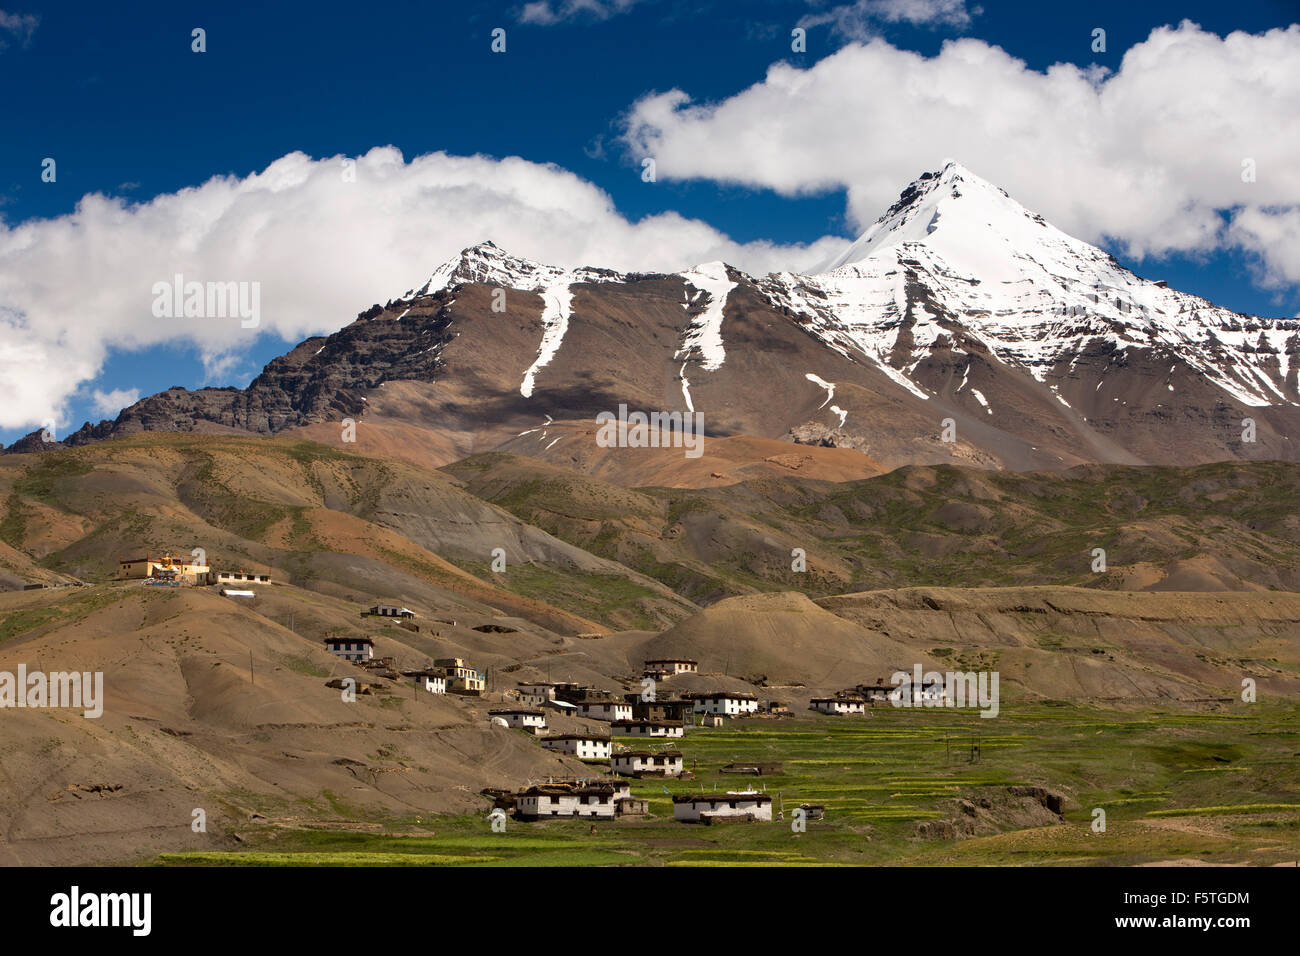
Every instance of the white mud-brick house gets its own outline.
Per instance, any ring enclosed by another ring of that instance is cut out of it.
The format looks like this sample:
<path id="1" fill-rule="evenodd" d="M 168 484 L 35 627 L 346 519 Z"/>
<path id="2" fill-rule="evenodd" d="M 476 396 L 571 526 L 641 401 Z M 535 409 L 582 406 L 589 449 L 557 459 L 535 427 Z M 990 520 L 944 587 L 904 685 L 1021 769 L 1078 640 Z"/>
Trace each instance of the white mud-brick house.
<path id="1" fill-rule="evenodd" d="M 571 756 L 583 761 L 606 761 L 610 759 L 612 750 L 611 738 L 607 736 L 574 733 L 547 736 L 540 739 L 540 743 L 544 748 Z"/>
<path id="2" fill-rule="evenodd" d="M 585 778 L 579 781 L 578 785 L 607 787 L 613 789 L 615 800 L 631 797 L 631 784 L 627 779 L 616 776 Z"/>
<path id="3" fill-rule="evenodd" d="M 504 720 L 509 727 L 516 729 L 523 729 L 536 734 L 547 727 L 544 711 L 527 708 L 498 708 L 489 710 L 489 716 Z"/>
<path id="4" fill-rule="evenodd" d="M 445 672 L 447 679 L 449 692 L 456 694 L 480 696 L 486 688 L 486 678 L 482 671 L 478 670 L 461 658 L 448 658 L 434 660 L 434 667 Z"/>
<path id="5" fill-rule="evenodd" d="M 519 682 L 516 688 L 520 701 L 528 706 L 541 707 L 556 699 L 556 691 L 554 683 L 542 682 Z"/>
<path id="6" fill-rule="evenodd" d="M 378 604 L 370 607 L 369 614 L 373 616 L 402 618 L 409 619 L 416 617 L 415 612 L 407 608 L 400 606 Z"/>
<path id="7" fill-rule="evenodd" d="M 889 703 L 898 706 L 941 706 L 947 701 L 947 688 L 942 680 L 933 680 L 918 684 L 909 680 L 895 686 L 881 682 L 872 685 L 860 684 L 855 687 L 855 691 L 866 700 L 867 704 Z"/>
<path id="8" fill-rule="evenodd" d="M 864 698 L 856 696 L 837 696 L 826 698 L 811 698 L 810 703 L 810 708 L 821 713 L 836 715 L 865 714 L 866 702 Z"/>
<path id="9" fill-rule="evenodd" d="M 632 707 L 630 703 L 612 698 L 584 698 L 576 702 L 578 716 L 610 722 L 628 720 L 632 719 Z"/>
<path id="10" fill-rule="evenodd" d="M 758 709 L 759 699 L 752 695 L 736 692 L 716 692 L 686 695 L 694 701 L 694 713 L 699 714 L 711 714 L 727 716 L 735 716 L 756 713 Z"/>
<path id="11" fill-rule="evenodd" d="M 684 727 L 681 722 L 664 720 L 619 720 L 611 723 L 611 732 L 614 737 L 664 738 L 680 738 L 684 736 Z"/>
<path id="12" fill-rule="evenodd" d="M 350 637 L 327 637 L 324 641 L 326 649 L 337 656 L 353 662 L 370 661 L 374 656 L 374 641 L 368 637 L 362 636 L 352 636 Z"/>
<path id="13" fill-rule="evenodd" d="M 664 679 L 681 674 L 693 674 L 698 673 L 698 662 L 694 660 L 666 658 L 666 659 L 644 660 L 643 676 L 647 677 Z"/>
<path id="14" fill-rule="evenodd" d="M 603 695 L 592 686 L 571 682 L 553 682 L 556 699 L 563 700 L 576 705 L 580 701 L 587 698 L 600 699 L 609 695 Z"/>
<path id="15" fill-rule="evenodd" d="M 947 689 L 942 680 L 919 683 L 906 682 L 897 687 L 891 689 L 889 700 L 891 704 L 895 704 L 900 706 L 931 707 L 943 706 L 947 699 Z"/>
<path id="16" fill-rule="evenodd" d="M 614 773 L 624 776 L 636 777 L 651 776 L 680 777 L 684 769 L 684 759 L 682 753 L 675 751 L 652 752 L 648 751 L 626 751 L 613 754 L 611 761 L 611 768 Z"/>
<path id="17" fill-rule="evenodd" d="M 891 694 L 897 691 L 897 687 L 881 683 L 871 684 L 857 684 L 855 690 L 868 704 L 887 703 L 890 699 Z"/>
<path id="18" fill-rule="evenodd" d="M 447 690 L 447 679 L 443 673 L 433 670 L 429 670 L 415 674 L 415 682 L 417 687 L 433 694 L 445 695 Z"/>
<path id="19" fill-rule="evenodd" d="M 738 792 L 674 795 L 674 819 L 685 822 L 709 822 L 722 818 L 756 821 L 772 821 L 772 799 L 769 795 L 752 791 Z"/>
<path id="20" fill-rule="evenodd" d="M 539 785 L 519 792 L 516 796 L 516 812 L 519 817 L 527 819 L 538 819 L 552 817 L 571 817 L 605 819 L 614 819 L 617 792 L 613 787 L 602 785 L 581 786 Z"/>
<path id="21" fill-rule="evenodd" d="M 209 571 L 207 575 L 207 583 L 215 585 L 272 585 L 272 575 L 241 571 Z"/>

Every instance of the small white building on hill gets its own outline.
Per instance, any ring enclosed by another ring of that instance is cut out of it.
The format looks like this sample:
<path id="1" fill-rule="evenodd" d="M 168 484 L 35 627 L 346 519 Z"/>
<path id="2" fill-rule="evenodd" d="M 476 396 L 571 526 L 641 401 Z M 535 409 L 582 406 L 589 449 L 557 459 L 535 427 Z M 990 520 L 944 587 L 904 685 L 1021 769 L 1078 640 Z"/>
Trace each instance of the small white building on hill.
<path id="1" fill-rule="evenodd" d="M 441 695 L 446 695 L 447 683 L 446 676 L 440 672 L 434 671 L 426 671 L 415 675 L 416 686 L 430 693 Z"/>
<path id="2" fill-rule="evenodd" d="M 652 776 L 679 777 L 684 771 L 684 756 L 678 751 L 651 752 L 647 751 L 627 751 L 614 754 L 611 759 L 611 770 L 620 775 L 633 777 Z"/>
<path id="3" fill-rule="evenodd" d="M 613 819 L 615 812 L 615 801 L 618 792 L 612 786 L 600 785 L 583 786 L 539 785 L 519 792 L 516 797 L 516 812 L 520 817 L 531 819 L 554 817 L 587 817 L 599 819 Z"/>
<path id="4" fill-rule="evenodd" d="M 574 733 L 554 735 L 541 738 L 539 742 L 544 748 L 573 756 L 580 760 L 595 761 L 604 761 L 610 759 L 612 748 L 611 738 L 607 736 Z"/>
<path id="5" fill-rule="evenodd" d="M 547 728 L 545 715 L 543 711 L 529 708 L 499 708 L 488 711 L 490 716 L 504 720 L 509 727 L 526 730 L 536 733 Z"/>
<path id="6" fill-rule="evenodd" d="M 371 638 L 363 636 L 351 636 L 349 637 L 327 637 L 324 641 L 326 649 L 337 656 L 353 662 L 367 661 L 374 658 L 374 643 Z"/>
<path id="7" fill-rule="evenodd" d="M 578 716 L 605 721 L 617 721 L 630 720 L 632 716 L 632 704 L 616 699 L 594 698 L 588 698 L 576 701 Z"/>
<path id="8" fill-rule="evenodd" d="M 737 692 L 716 692 L 685 695 L 694 701 L 694 712 L 698 714 L 712 714 L 731 716 L 756 713 L 758 709 L 758 698 L 749 694 Z"/>
<path id="9" fill-rule="evenodd" d="M 674 819 L 685 822 L 707 822 L 713 818 L 726 817 L 753 820 L 772 821 L 772 799 L 769 795 L 753 791 L 693 794 L 674 796 Z"/>
<path id="10" fill-rule="evenodd" d="M 613 736 L 620 736 L 654 738 L 680 738 L 684 736 L 684 728 L 682 722 L 663 720 L 650 720 L 619 720 L 611 723 L 611 732 Z"/>
<path id="11" fill-rule="evenodd" d="M 827 698 L 811 698 L 810 703 L 810 708 L 819 712 L 834 715 L 865 714 L 866 702 L 862 697 L 846 696 L 838 696 Z"/>

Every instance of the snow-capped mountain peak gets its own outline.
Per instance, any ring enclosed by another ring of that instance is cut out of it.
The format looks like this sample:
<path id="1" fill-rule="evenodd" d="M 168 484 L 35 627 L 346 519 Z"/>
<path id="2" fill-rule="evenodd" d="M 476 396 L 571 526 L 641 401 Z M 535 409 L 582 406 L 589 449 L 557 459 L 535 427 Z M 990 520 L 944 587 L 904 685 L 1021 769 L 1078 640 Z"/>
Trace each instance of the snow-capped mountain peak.
<path id="1" fill-rule="evenodd" d="M 1072 269 L 1080 259 L 1108 263 L 1110 257 L 1085 243 L 1065 234 L 1011 198 L 1005 191 L 985 180 L 954 161 L 936 173 L 924 173 L 904 190 L 898 199 L 827 271 L 833 272 L 871 258 L 913 258 L 930 254 L 951 272 L 985 282 L 1016 282 L 1027 278 L 1026 256 L 1051 269 L 1066 260 Z"/>
<path id="2" fill-rule="evenodd" d="M 1238 401 L 1246 405 L 1296 404 L 1296 366 L 1300 364 L 1300 322 L 1246 317 L 1133 274 L 1102 250 L 1063 232 L 960 163 L 953 162 L 915 179 L 829 270 L 812 276 L 783 273 L 757 280 L 716 261 L 677 274 L 686 284 L 678 362 L 699 361 L 706 373 L 722 368 L 727 352 L 726 304 L 737 281 L 754 286 L 834 352 L 875 366 L 916 397 L 928 400 L 935 391 L 916 370 L 938 349 L 973 346 L 1042 383 L 1084 351 L 1102 348 L 1118 356 L 1131 348 L 1155 350 L 1173 356 Z M 575 283 L 628 283 L 629 276 L 597 268 L 566 269 L 511 255 L 489 241 L 471 247 L 439 267 L 422 287 L 404 297 L 428 296 L 464 282 L 539 293 L 543 300 L 543 341 L 519 391 L 532 395 L 537 373 L 551 362 L 566 335 Z M 678 371 L 686 395 L 686 366 Z"/>
<path id="3" fill-rule="evenodd" d="M 1173 355 L 1245 405 L 1295 404 L 1294 359 L 1300 351 L 1299 322 L 1245 317 L 1133 274 L 1104 251 L 1063 232 L 957 162 L 924 174 L 904 189 L 899 198 L 827 271 L 815 276 L 771 275 L 763 285 L 777 302 L 802 317 L 809 330 L 842 353 L 863 355 L 920 398 L 931 394 L 911 373 L 942 343 L 964 338 L 978 342 L 1003 363 L 1026 370 L 1041 383 L 1053 369 L 1091 347 L 1156 349 Z"/>

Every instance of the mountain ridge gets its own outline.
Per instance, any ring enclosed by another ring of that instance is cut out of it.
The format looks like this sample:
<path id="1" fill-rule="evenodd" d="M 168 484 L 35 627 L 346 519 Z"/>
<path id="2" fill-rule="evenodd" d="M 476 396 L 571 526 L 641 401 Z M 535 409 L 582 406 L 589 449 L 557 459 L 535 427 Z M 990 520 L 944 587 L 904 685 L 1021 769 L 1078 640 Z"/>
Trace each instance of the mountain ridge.
<path id="1" fill-rule="evenodd" d="M 1210 460 L 1300 457 L 1299 319 L 1248 317 L 1132 273 L 1103 251 L 1065 234 L 956 162 L 924 174 L 825 273 L 754 276 L 719 261 L 672 273 L 625 273 L 593 266 L 566 268 L 533 262 L 484 240 L 441 264 L 425 281 L 328 336 L 309 338 L 269 364 L 246 389 L 170 389 L 132 404 L 112 422 L 88 423 L 58 444 L 77 445 L 144 430 L 278 433 L 351 418 L 375 427 L 418 427 L 447 436 L 441 461 L 498 447 L 541 421 L 566 422 L 535 455 L 579 467 L 583 456 L 568 453 L 583 421 L 618 405 L 705 414 L 707 435 L 742 435 L 859 449 L 882 467 L 947 462 L 1008 469 L 1065 468 L 1088 462 L 1193 464 Z M 34 451 L 48 446 L 35 432 L 6 451 Z M 385 385 L 404 395 L 402 402 L 385 401 Z M 956 440 L 940 437 L 949 420 Z"/>

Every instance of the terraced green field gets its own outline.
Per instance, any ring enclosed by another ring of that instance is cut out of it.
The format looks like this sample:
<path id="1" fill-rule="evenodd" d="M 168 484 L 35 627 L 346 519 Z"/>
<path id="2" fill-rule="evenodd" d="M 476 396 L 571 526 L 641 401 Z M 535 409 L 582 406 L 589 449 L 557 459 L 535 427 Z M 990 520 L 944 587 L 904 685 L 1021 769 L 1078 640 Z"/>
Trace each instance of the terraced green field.
<path id="1" fill-rule="evenodd" d="M 1218 863 L 1279 864 L 1300 859 L 1300 707 L 1240 704 L 1214 711 L 1129 714 L 1084 707 L 1006 707 L 994 721 L 971 714 L 876 709 L 868 716 L 733 721 L 724 729 L 693 729 L 681 746 L 695 781 L 634 781 L 633 794 L 650 800 L 650 816 L 594 824 L 589 821 L 509 822 L 505 833 L 492 833 L 484 814 L 479 816 L 366 821 L 365 833 L 338 820 L 328 829 L 253 827 L 243 832 L 249 851 L 166 855 L 157 861 L 165 865 L 570 865 L 773 866 L 827 864 L 1130 864 L 1178 859 Z M 696 790 L 743 789 L 750 784 L 774 796 L 774 822 L 702 826 L 672 822 L 671 795 Z M 741 759 L 781 763 L 781 773 L 762 777 L 722 774 L 720 767 Z M 827 815 L 796 834 L 789 820 L 799 803 L 822 803 Z M 1064 797 L 1064 821 L 1053 818 L 1023 789 L 1040 787 Z M 946 821 L 969 822 L 974 831 L 957 840 L 941 830 Z M 1105 810 L 1105 832 L 1092 829 L 1095 809 Z"/>

